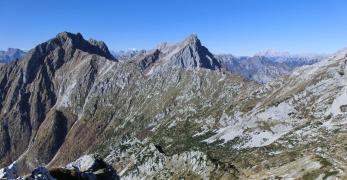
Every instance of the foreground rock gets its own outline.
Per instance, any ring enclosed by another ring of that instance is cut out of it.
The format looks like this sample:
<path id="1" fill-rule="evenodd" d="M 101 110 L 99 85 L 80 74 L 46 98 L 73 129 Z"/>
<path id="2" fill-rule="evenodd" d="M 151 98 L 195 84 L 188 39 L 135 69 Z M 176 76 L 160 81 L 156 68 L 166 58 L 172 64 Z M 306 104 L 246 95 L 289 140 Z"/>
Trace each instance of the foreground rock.
<path id="1" fill-rule="evenodd" d="M 115 171 L 112 166 L 108 165 L 99 155 L 84 155 L 75 161 L 71 163 L 68 164 L 63 171 L 62 171 L 58 169 L 53 169 L 50 171 L 53 176 L 58 178 L 59 177 L 63 175 L 67 175 L 67 174 L 62 172 L 69 172 L 68 174 L 72 174 L 77 173 L 77 177 L 78 176 L 82 178 L 103 179 L 108 179 L 110 180 L 115 179 L 119 179 L 119 177 Z"/>
<path id="2" fill-rule="evenodd" d="M 42 166 L 38 167 L 34 169 L 29 177 L 26 177 L 23 179 L 28 180 L 56 180 L 56 178 L 52 177 L 49 171 L 49 170 L 44 167 L 40 167 Z"/>
<path id="3" fill-rule="evenodd" d="M 17 166 L 15 162 L 13 163 L 7 167 L 0 169 L 0 179 L 16 179 L 20 177 L 17 174 Z"/>
<path id="4" fill-rule="evenodd" d="M 84 155 L 75 161 L 71 163 L 70 163 L 64 168 L 53 168 L 49 170 L 49 172 L 52 176 L 53 177 L 60 180 L 61 179 L 65 179 L 98 180 L 116 180 L 120 179 L 113 167 L 107 164 L 100 156 L 96 155 Z"/>
<path id="5" fill-rule="evenodd" d="M 104 161 L 100 156 L 96 155 L 85 155 L 80 158 L 64 167 L 60 168 L 55 168 L 47 169 L 46 167 L 40 166 L 34 169 L 30 174 L 23 177 L 19 176 L 16 162 L 12 163 L 11 165 L 0 170 L 0 179 L 7 179 L 30 180 L 64 180 L 68 179 L 91 180 L 115 180 L 119 179 L 119 177 L 113 168 Z"/>

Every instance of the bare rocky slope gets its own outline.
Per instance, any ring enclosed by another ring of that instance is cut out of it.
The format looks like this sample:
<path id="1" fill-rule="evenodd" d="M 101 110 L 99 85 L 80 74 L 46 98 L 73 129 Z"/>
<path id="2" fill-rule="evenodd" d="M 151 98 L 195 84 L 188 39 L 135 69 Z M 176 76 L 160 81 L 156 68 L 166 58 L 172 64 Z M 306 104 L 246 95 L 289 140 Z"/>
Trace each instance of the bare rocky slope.
<path id="1" fill-rule="evenodd" d="M 261 85 L 224 70 L 220 62 L 201 43 L 196 35 L 191 35 L 181 42 L 173 45 L 164 44 L 153 50 L 141 53 L 126 61 L 117 61 L 109 52 L 105 44 L 94 40 L 86 41 L 81 35 L 62 32 L 52 39 L 39 45 L 30 51 L 23 60 L 0 66 L 0 121 L 0 166 L 4 167 L 16 161 L 19 171 L 24 175 L 40 165 L 45 165 L 51 169 L 64 166 L 86 154 L 97 154 L 113 167 L 122 179 L 178 179 L 182 177 L 193 179 L 211 179 L 326 178 L 330 177 L 346 178 L 346 163 L 345 134 L 347 110 L 346 89 L 346 50 L 341 52 L 316 64 L 297 69 L 292 74 L 265 85 Z"/>

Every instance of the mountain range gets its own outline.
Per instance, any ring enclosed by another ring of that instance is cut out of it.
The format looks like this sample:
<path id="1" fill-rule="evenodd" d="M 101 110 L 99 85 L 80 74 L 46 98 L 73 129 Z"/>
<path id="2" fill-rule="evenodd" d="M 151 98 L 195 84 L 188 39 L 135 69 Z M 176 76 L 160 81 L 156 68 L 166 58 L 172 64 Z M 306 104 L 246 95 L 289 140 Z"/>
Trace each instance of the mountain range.
<path id="1" fill-rule="evenodd" d="M 8 48 L 7 51 L 0 51 L 0 63 L 8 63 L 15 60 L 21 59 L 26 54 L 25 51 L 19 50 L 21 49 L 13 48 Z"/>
<path id="2" fill-rule="evenodd" d="M 261 84 L 265 84 L 281 77 L 289 74 L 295 69 L 302 66 L 306 65 L 310 65 L 318 62 L 329 56 L 327 55 L 311 54 L 293 55 L 286 52 L 280 52 L 273 50 L 267 50 L 255 54 L 254 56 L 237 56 L 230 54 L 215 54 L 213 55 L 219 62 L 224 70 L 240 75 L 247 79 L 256 81 Z M 113 56 L 121 61 L 126 61 L 131 59 L 142 54 L 146 54 L 146 50 L 130 50 L 126 51 L 113 51 L 111 52 Z M 165 45 L 168 43 L 164 43 L 158 47 Z"/>
<path id="3" fill-rule="evenodd" d="M 115 51 L 111 51 L 111 54 L 117 59 L 121 61 L 124 61 L 129 60 L 135 56 L 146 52 L 146 50 L 139 50 L 133 49 L 131 50 L 123 50 Z"/>
<path id="4" fill-rule="evenodd" d="M 125 60 L 115 59 L 103 41 L 85 40 L 81 34 L 62 32 L 55 37 L 33 48 L 19 61 L 0 65 L 0 167 L 5 167 L 0 171 L 9 173 L 16 165 L 16 174 L 23 175 L 30 173 L 35 176 L 38 167 L 45 166 L 48 170 L 40 170 L 55 178 L 75 165 L 77 169 L 91 170 L 90 175 L 95 179 L 98 174 L 93 165 L 83 169 L 81 164 L 95 164 L 96 159 L 101 158 L 103 175 L 109 172 L 110 177 L 125 179 L 283 179 L 307 179 L 346 178 L 347 151 L 346 146 L 347 110 L 347 51 L 343 50 L 323 59 L 311 59 L 317 63 L 300 67 L 271 61 L 263 56 L 246 57 L 247 61 L 266 69 L 252 73 L 253 67 L 241 64 L 246 59 L 229 56 L 215 56 L 204 46 L 194 33 L 181 42 L 174 44 L 164 43 L 154 49 L 139 53 Z M 269 82 L 264 84 L 252 81 L 260 78 L 239 75 L 245 70 L 258 76 L 272 75 L 258 82 Z M 282 65 L 285 76 L 274 68 Z M 56 168 L 63 168 L 58 174 Z"/>
<path id="5" fill-rule="evenodd" d="M 240 75 L 247 79 L 253 80 L 259 83 L 264 84 L 279 78 L 290 73 L 296 68 L 306 65 L 310 65 L 318 62 L 323 59 L 329 55 L 304 54 L 302 55 L 293 55 L 286 52 L 280 52 L 270 49 L 255 54 L 254 56 L 243 56 L 239 57 L 231 54 L 215 54 L 214 56 L 219 62 L 224 70 Z M 113 57 L 120 61 L 125 61 L 133 59 L 136 56 L 144 55 L 148 51 L 153 51 L 151 50 L 139 50 L 134 49 L 125 51 L 124 50 L 116 51 L 110 51 Z M 21 59 L 26 53 L 19 49 L 14 48 L 10 48 L 6 51 L 0 51 L 0 63 L 8 63 L 15 60 Z M 168 43 L 163 43 L 161 46 Z"/>
<path id="6" fill-rule="evenodd" d="M 219 55 L 214 56 L 221 62 L 223 67 L 227 70 L 236 74 L 243 76 L 243 77 L 257 82 L 263 84 L 268 83 L 283 76 L 291 73 L 295 69 L 302 66 L 307 65 L 311 65 L 320 61 L 329 56 L 326 55 L 304 55 L 300 56 L 296 55 L 292 55 L 285 53 L 277 53 L 276 55 L 266 54 L 260 54 L 260 53 L 253 56 L 247 56 L 239 57 L 229 54 Z"/>

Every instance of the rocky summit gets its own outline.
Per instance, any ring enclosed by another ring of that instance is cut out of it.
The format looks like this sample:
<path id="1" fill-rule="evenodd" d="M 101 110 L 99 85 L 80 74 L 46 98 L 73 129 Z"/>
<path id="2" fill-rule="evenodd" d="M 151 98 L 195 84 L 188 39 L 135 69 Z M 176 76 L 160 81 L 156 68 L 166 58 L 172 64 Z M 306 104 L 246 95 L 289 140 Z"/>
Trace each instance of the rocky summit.
<path id="1" fill-rule="evenodd" d="M 286 70 L 287 66 L 280 65 L 287 72 L 280 75 L 276 71 L 277 64 L 268 66 L 264 73 L 273 68 L 276 76 L 264 84 L 258 83 L 238 72 L 245 72 L 244 67 L 255 68 L 245 65 L 232 66 L 240 61 L 226 63 L 228 58 L 214 55 L 204 46 L 194 33 L 181 42 L 173 44 L 164 43 L 153 49 L 134 54 L 121 61 L 113 57 L 104 42 L 95 40 L 85 40 L 81 34 L 64 32 L 32 49 L 21 60 L 0 65 L 0 168 L 0 178 L 53 179 L 254 179 L 347 179 L 347 151 L 346 146 L 347 110 L 347 50 L 342 50 L 335 54 L 307 65 Z M 272 64 L 258 56 L 253 58 L 254 64 Z"/>

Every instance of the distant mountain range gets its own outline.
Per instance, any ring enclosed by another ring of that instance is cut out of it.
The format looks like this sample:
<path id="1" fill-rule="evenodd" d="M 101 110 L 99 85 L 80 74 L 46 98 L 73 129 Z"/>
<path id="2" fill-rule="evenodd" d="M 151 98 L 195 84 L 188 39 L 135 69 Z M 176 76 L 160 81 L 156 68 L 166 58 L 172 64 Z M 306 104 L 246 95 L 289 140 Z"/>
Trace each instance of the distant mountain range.
<path id="1" fill-rule="evenodd" d="M 147 51 L 145 50 L 136 50 L 132 49 L 134 50 L 123 50 L 115 51 L 111 51 L 111 54 L 116 58 L 121 61 L 124 61 L 129 60 L 135 56 L 139 54 L 145 53 Z"/>
<path id="2" fill-rule="evenodd" d="M 310 65 L 318 62 L 327 57 L 326 55 L 291 55 L 288 53 L 283 53 L 272 51 L 265 51 L 265 53 L 258 53 L 251 57 L 243 56 L 245 57 L 239 57 L 232 55 L 214 55 L 222 64 L 225 69 L 232 72 L 240 75 L 248 79 L 250 79 L 262 84 L 267 83 L 285 75 L 287 75 L 295 69 L 302 66 L 306 65 Z"/>
<path id="3" fill-rule="evenodd" d="M 8 48 L 7 51 L 1 51 L 0 49 L 0 63 L 8 63 L 15 60 L 21 59 L 26 53 L 25 51 L 15 48 Z"/>

